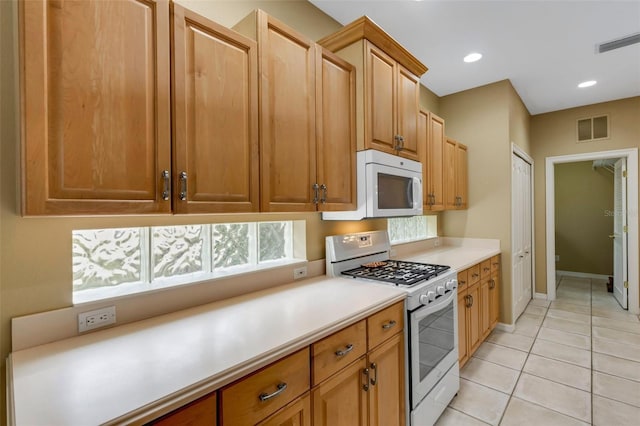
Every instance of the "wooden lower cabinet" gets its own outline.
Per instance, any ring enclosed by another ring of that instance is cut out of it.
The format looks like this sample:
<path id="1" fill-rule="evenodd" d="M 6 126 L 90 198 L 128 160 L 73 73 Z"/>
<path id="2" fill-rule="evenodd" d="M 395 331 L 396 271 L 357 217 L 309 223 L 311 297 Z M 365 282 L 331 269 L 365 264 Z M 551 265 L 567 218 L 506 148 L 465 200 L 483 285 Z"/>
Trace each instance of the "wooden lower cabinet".
<path id="1" fill-rule="evenodd" d="M 292 402 L 268 418 L 260 422 L 255 426 L 311 426 L 311 402 L 310 394 L 306 393 L 301 397 Z"/>
<path id="2" fill-rule="evenodd" d="M 370 377 L 369 398 L 369 426 L 405 425 L 405 417 L 404 402 L 405 398 L 404 379 L 404 346 L 402 333 L 396 335 L 369 353 L 369 373 Z"/>
<path id="3" fill-rule="evenodd" d="M 499 306 L 500 254 L 458 273 L 458 328 L 459 350 L 459 362 L 462 367 L 496 326 L 499 320 Z"/>
<path id="4" fill-rule="evenodd" d="M 329 379 L 319 385 L 312 390 L 313 417 L 313 426 L 366 426 L 368 422 L 367 395 L 363 388 L 367 385 L 367 378 L 364 373 L 367 365 L 365 355 L 355 362 L 346 367 Z"/>

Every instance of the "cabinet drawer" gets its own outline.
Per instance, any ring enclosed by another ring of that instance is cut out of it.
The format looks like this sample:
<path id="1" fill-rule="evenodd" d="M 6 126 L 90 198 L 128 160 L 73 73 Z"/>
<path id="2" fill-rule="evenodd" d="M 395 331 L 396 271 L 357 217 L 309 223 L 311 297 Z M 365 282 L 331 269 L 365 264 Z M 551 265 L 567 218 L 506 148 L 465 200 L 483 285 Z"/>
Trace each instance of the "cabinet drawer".
<path id="1" fill-rule="evenodd" d="M 458 293 L 460 294 L 466 291 L 468 283 L 468 269 L 466 269 L 458 273 L 457 277 L 458 283 Z"/>
<path id="2" fill-rule="evenodd" d="M 366 320 L 362 320 L 311 345 L 313 379 L 312 381 L 314 386 L 330 376 L 366 353 Z"/>
<path id="3" fill-rule="evenodd" d="M 480 264 L 476 264 L 468 269 L 468 273 L 469 285 L 472 285 L 480 281 Z"/>
<path id="4" fill-rule="evenodd" d="M 310 389 L 309 376 L 309 349 L 305 348 L 260 370 L 253 374 L 223 389 L 220 394 L 222 417 L 222 424 L 231 426 L 253 425 L 275 412 L 306 391 Z"/>
<path id="5" fill-rule="evenodd" d="M 367 318 L 368 344 L 368 349 L 370 350 L 383 342 L 392 336 L 403 330 L 404 320 L 404 302 L 399 302 Z"/>
<path id="6" fill-rule="evenodd" d="M 494 273 L 498 273 L 500 270 L 500 266 L 501 264 L 500 259 L 500 255 L 496 255 L 491 258 L 491 270 L 492 274 Z"/>
<path id="7" fill-rule="evenodd" d="M 481 279 L 485 279 L 491 276 L 492 268 L 492 262 L 491 258 L 481 262 L 480 267 L 480 271 Z"/>
<path id="8" fill-rule="evenodd" d="M 205 425 L 216 425 L 216 392 L 212 393 L 201 398 L 158 419 L 147 424 L 147 426 L 171 426 L 188 425 L 192 426 Z"/>

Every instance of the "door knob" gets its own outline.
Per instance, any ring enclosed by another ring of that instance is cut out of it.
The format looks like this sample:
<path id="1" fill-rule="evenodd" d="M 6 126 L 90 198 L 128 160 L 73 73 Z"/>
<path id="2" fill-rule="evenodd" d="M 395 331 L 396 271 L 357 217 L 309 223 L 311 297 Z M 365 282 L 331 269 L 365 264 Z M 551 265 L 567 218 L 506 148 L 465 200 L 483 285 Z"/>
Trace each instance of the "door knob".
<path id="1" fill-rule="evenodd" d="M 615 238 L 615 234 L 612 234 L 608 236 L 610 239 L 614 239 Z"/>

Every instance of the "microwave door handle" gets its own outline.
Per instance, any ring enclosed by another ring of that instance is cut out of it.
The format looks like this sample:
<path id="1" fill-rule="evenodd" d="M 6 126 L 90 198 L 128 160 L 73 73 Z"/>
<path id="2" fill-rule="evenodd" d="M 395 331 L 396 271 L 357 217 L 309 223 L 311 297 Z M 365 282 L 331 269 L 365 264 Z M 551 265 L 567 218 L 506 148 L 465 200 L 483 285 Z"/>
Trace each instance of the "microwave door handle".
<path id="1" fill-rule="evenodd" d="M 423 202 L 422 197 L 422 182 L 420 178 L 416 177 L 415 177 L 411 180 L 413 181 L 412 188 L 413 193 L 416 197 L 412 197 L 414 201 L 414 208 L 418 208 L 421 207 Z"/>

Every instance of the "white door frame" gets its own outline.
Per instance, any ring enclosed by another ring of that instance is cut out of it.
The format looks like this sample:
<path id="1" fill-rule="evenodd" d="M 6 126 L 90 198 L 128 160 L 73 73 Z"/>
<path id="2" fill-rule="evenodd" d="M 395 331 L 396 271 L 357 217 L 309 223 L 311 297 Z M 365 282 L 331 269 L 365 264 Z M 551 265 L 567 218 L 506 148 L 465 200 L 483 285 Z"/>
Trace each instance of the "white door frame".
<path id="1" fill-rule="evenodd" d="M 555 300 L 556 296 L 555 237 L 555 164 L 627 157 L 627 212 L 633 217 L 628 222 L 628 246 L 627 257 L 633 261 L 628 261 L 628 277 L 629 287 L 628 292 L 630 313 L 640 314 L 638 280 L 639 282 L 639 269 L 638 265 L 639 251 L 638 226 L 638 148 L 625 149 L 549 157 L 545 160 L 546 197 L 546 228 L 547 300 Z"/>
<path id="2" fill-rule="evenodd" d="M 534 161 L 524 150 L 511 141 L 511 149 L 512 153 L 511 158 L 511 170 L 513 170 L 513 156 L 516 155 L 525 161 L 531 166 L 530 187 L 531 223 L 531 288 L 531 295 L 533 299 L 536 295 L 535 286 L 535 229 L 535 217 L 534 213 L 535 209 L 534 204 L 534 182 L 535 178 Z M 515 244 L 514 237 L 515 210 L 513 206 L 514 194 L 514 189 L 513 178 L 511 184 L 511 248 L 512 252 Z M 515 291 L 512 291 L 512 312 L 515 312 L 516 299 L 515 301 L 516 294 Z M 513 259 L 511 259 L 511 270 L 512 284 L 515 276 L 515 269 Z"/>

